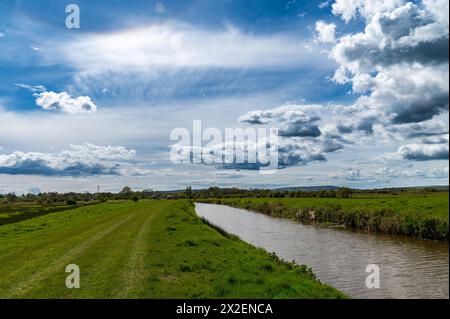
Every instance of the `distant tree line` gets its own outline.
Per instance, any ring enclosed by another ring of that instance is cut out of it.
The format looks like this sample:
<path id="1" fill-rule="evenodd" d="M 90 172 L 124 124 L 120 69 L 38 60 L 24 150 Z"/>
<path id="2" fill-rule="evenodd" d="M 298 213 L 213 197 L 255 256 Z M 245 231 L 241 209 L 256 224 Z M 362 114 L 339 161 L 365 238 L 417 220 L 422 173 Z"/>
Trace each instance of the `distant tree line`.
<path id="1" fill-rule="evenodd" d="M 5 194 L 0 194 L 0 203 L 9 203 L 22 202 L 46 204 L 45 205 L 66 203 L 68 205 L 74 205 L 79 203 L 102 202 L 109 200 L 129 200 L 138 201 L 142 199 L 186 199 L 209 198 L 243 198 L 247 197 L 260 198 L 350 198 L 354 196 L 361 196 L 365 194 L 385 194 L 396 195 L 404 193 L 428 193 L 441 191 L 445 190 L 430 187 L 426 188 L 388 188 L 363 190 L 344 187 L 332 189 L 312 190 L 286 190 L 252 189 L 226 188 L 212 187 L 205 189 L 194 190 L 190 185 L 183 190 L 171 191 L 154 191 L 150 189 L 139 191 L 133 191 L 129 186 L 125 186 L 120 192 L 78 193 L 73 192 L 67 193 L 48 192 L 37 194 L 30 194 L 17 195 L 13 193 Z"/>

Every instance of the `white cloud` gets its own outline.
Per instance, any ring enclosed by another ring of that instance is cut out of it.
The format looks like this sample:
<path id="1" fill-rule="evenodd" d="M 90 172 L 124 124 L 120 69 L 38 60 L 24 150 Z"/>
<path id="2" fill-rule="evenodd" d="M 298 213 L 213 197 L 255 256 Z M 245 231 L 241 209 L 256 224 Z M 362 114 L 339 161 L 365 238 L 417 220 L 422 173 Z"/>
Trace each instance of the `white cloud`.
<path id="1" fill-rule="evenodd" d="M 324 43 L 335 43 L 336 41 L 335 35 L 336 29 L 336 25 L 333 23 L 328 24 L 323 21 L 317 21 L 315 25 L 315 29 L 317 33 L 317 38 L 316 36 L 317 41 Z"/>
<path id="2" fill-rule="evenodd" d="M 330 4 L 329 0 L 325 0 L 327 1 L 322 1 L 324 2 L 319 3 L 318 8 L 323 9 L 329 6 Z"/>
<path id="3" fill-rule="evenodd" d="M 322 135 L 317 122 L 321 119 L 315 112 L 323 109 L 321 105 L 303 105 L 289 104 L 276 108 L 267 110 L 251 111 L 239 117 L 238 122 L 250 124 L 267 124 L 271 122 L 277 122 L 279 125 L 279 135 L 287 137 L 317 137 Z"/>
<path id="4" fill-rule="evenodd" d="M 46 44 L 48 55 L 41 55 L 49 63 L 66 62 L 84 72 L 96 73 L 96 72 L 132 70 L 151 71 L 155 72 L 155 68 L 206 68 L 210 67 L 221 68 L 279 68 L 313 64 L 317 67 L 324 68 L 324 59 L 318 59 L 315 54 L 304 49 L 304 44 L 300 41 L 287 35 L 280 34 L 260 36 L 244 33 L 229 24 L 224 30 L 203 30 L 190 25 L 175 23 L 167 23 L 112 33 L 85 34 L 75 41 L 54 43 L 50 42 Z"/>
<path id="5" fill-rule="evenodd" d="M 32 187 L 27 190 L 27 193 L 36 194 L 34 195 L 41 193 L 41 189 L 39 187 L 35 186 Z"/>
<path id="6" fill-rule="evenodd" d="M 14 85 L 17 87 L 22 88 L 23 88 L 28 90 L 34 93 L 38 92 L 42 92 L 46 90 L 46 88 L 42 85 L 30 85 L 22 83 L 18 83 Z"/>
<path id="7" fill-rule="evenodd" d="M 432 171 L 432 173 L 435 177 L 440 178 L 448 178 L 449 176 L 449 168 L 448 166 L 443 169 L 439 168 L 434 168 Z"/>
<path id="8" fill-rule="evenodd" d="M 122 146 L 100 146 L 88 143 L 78 145 L 70 145 L 72 149 L 54 153 L 26 152 L 16 151 L 10 154 L 0 155 L 0 174 L 23 175 L 69 176 L 108 175 L 116 175 L 121 173 L 123 162 L 131 159 L 136 155 L 136 150 L 129 150 Z"/>
<path id="9" fill-rule="evenodd" d="M 359 14 L 361 16 L 367 19 L 371 18 L 376 14 L 382 12 L 391 11 L 403 2 L 402 0 L 336 0 L 332 5 L 332 10 L 333 14 L 341 16 L 344 21 L 348 22 Z"/>
<path id="10" fill-rule="evenodd" d="M 160 14 L 161 14 L 165 13 L 165 9 L 166 11 L 164 4 L 161 2 L 157 2 L 155 5 L 155 11 Z"/>
<path id="11" fill-rule="evenodd" d="M 438 1 L 425 1 L 421 4 L 403 1 L 360 0 L 356 1 L 338 0 L 333 4 L 333 13 L 341 16 L 345 22 L 362 16 L 366 25 L 364 31 L 342 36 L 332 50 L 331 57 L 339 64 L 333 79 L 339 84 L 352 83 L 353 92 L 361 95 L 353 105 L 356 111 L 346 122 L 352 122 L 352 128 L 372 133 L 377 123 L 387 127 L 392 125 L 424 122 L 443 114 L 448 115 L 449 79 L 448 48 L 448 2 Z"/>
<path id="12" fill-rule="evenodd" d="M 35 94 L 36 100 L 36 104 L 41 107 L 45 110 L 55 110 L 70 114 L 89 113 L 96 112 L 97 108 L 96 104 L 92 101 L 90 97 L 86 96 L 80 96 L 76 98 L 72 98 L 67 92 L 56 93 L 52 91 L 45 91 L 40 93 Z"/>

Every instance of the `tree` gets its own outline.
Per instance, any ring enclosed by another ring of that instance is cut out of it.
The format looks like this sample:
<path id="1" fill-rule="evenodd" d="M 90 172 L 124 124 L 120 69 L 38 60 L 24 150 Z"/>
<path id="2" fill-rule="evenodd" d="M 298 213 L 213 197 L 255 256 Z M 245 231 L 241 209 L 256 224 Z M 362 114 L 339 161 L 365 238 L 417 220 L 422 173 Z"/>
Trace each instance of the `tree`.
<path id="1" fill-rule="evenodd" d="M 343 198 L 347 198 L 351 197 L 352 193 L 352 190 L 349 188 L 345 187 L 341 187 L 338 191 L 339 195 Z"/>
<path id="2" fill-rule="evenodd" d="M 192 193 L 192 188 L 193 187 L 190 186 L 186 187 L 186 189 L 185 194 L 187 198 L 191 199 L 192 197 L 193 191 Z"/>
<path id="3" fill-rule="evenodd" d="M 14 193 L 10 193 L 6 195 L 6 197 L 7 201 L 11 203 L 16 202 L 17 198 L 17 195 Z"/>
<path id="4" fill-rule="evenodd" d="M 132 192 L 131 188 L 129 186 L 125 186 L 125 188 L 124 186 L 121 192 L 123 194 L 131 194 Z"/>

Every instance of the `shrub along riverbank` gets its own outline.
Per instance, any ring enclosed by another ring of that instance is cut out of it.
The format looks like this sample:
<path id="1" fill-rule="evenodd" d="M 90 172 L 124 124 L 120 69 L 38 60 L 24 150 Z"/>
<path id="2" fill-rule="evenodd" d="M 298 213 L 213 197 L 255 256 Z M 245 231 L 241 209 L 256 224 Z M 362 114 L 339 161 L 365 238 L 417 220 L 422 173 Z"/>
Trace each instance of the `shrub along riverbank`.
<path id="1" fill-rule="evenodd" d="M 360 229 L 370 232 L 378 232 L 396 235 L 403 235 L 435 240 L 448 241 L 448 191 L 434 194 L 421 195 L 383 196 L 373 196 L 350 198 L 284 198 L 280 199 L 274 198 L 212 199 L 197 200 L 201 202 L 216 203 L 254 211 L 276 217 L 289 218 L 306 223 L 327 223 Z"/>

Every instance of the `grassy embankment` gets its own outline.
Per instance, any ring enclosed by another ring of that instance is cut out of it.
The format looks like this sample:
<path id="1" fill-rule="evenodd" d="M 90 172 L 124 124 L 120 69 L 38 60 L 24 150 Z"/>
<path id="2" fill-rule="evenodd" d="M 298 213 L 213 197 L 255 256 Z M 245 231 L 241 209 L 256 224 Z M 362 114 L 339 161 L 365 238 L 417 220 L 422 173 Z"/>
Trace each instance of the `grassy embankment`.
<path id="1" fill-rule="evenodd" d="M 303 298 L 341 298 L 345 296 L 333 288 L 319 283 L 308 268 L 285 262 L 264 251 L 206 225 L 196 215 L 192 204 L 187 201 L 140 201 L 136 203 L 128 201 L 98 204 L 45 215 L 0 227 L 0 298 Z M 65 285 L 65 266 L 74 263 L 80 267 L 81 289 L 68 289 Z"/>
<path id="2" fill-rule="evenodd" d="M 254 198 L 232 199 L 206 199 L 200 201 L 227 205 L 250 210 L 266 214 L 276 217 L 291 218 L 307 223 L 328 223 L 358 228 L 371 232 L 380 232 L 388 234 L 394 234 L 411 236 L 435 240 L 448 241 L 448 233 L 449 207 L 448 192 L 440 192 L 436 193 L 391 195 L 368 195 L 352 198 Z"/>

